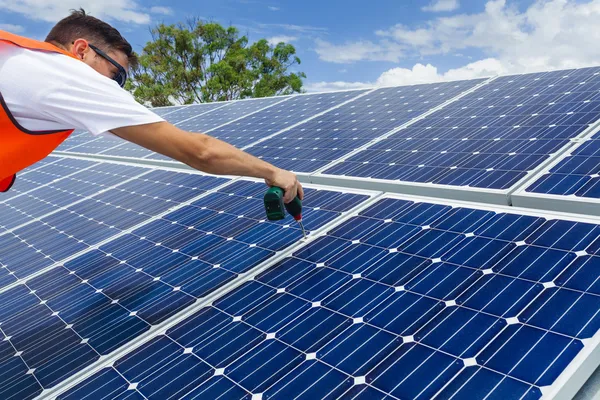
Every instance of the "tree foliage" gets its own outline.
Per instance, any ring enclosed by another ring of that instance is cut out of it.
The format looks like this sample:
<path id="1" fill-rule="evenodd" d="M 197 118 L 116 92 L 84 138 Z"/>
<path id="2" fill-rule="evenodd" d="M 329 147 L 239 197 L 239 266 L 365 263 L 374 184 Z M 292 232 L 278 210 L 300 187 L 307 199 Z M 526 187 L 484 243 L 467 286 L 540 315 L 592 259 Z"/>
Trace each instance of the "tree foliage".
<path id="1" fill-rule="evenodd" d="M 146 44 L 139 58 L 139 64 L 132 72 L 132 78 L 127 87 L 134 95 L 138 101 L 156 106 L 208 102 L 289 94 L 302 91 L 304 73 L 290 70 L 301 62 L 293 45 L 284 43 L 271 46 L 265 38 L 250 44 L 247 36 L 241 35 L 235 27 L 224 27 L 217 23 L 194 20 L 185 25 L 159 25 L 151 30 L 152 40 Z"/>

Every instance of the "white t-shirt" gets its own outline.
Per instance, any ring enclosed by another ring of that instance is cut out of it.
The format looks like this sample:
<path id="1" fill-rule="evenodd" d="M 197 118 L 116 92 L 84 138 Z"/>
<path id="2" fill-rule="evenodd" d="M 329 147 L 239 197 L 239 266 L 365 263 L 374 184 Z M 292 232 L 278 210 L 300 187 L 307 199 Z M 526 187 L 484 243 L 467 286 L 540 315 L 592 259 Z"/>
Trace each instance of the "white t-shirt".
<path id="1" fill-rule="evenodd" d="M 0 93 L 17 122 L 27 129 L 31 131 L 81 129 L 98 135 L 120 127 L 159 122 L 163 119 L 136 101 L 130 93 L 123 89 L 114 81 L 102 75 L 81 61 L 61 54 L 29 50 L 10 45 L 0 44 Z"/>

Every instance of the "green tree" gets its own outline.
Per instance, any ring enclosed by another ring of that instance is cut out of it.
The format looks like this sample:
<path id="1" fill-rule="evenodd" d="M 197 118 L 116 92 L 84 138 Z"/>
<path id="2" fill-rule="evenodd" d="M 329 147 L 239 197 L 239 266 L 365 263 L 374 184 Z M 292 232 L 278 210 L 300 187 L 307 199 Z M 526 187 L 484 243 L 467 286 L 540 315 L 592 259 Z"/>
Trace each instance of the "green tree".
<path id="1" fill-rule="evenodd" d="M 139 64 L 132 72 L 132 79 L 127 87 L 140 102 L 154 106 L 165 106 L 180 103 L 185 104 L 282 95 L 302 92 L 304 73 L 291 71 L 292 67 L 301 64 L 293 45 L 284 43 L 271 45 L 265 38 L 250 44 L 247 36 L 241 35 L 235 27 L 226 28 L 217 23 L 194 20 L 187 24 L 169 25 L 160 24 L 151 30 L 152 40 L 146 44 L 139 58 Z"/>

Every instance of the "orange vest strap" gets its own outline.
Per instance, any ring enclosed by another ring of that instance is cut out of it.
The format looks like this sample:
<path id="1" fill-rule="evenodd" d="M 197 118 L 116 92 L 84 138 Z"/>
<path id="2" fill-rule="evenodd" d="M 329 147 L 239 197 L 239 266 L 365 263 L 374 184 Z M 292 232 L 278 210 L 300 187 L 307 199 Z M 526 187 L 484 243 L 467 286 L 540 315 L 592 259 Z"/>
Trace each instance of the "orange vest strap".
<path id="1" fill-rule="evenodd" d="M 77 59 L 76 56 L 52 44 L 47 42 L 43 42 L 19 36 L 6 31 L 0 30 L 0 41 L 9 42 L 20 47 L 28 49 L 46 51 L 60 53 L 71 57 Z"/>

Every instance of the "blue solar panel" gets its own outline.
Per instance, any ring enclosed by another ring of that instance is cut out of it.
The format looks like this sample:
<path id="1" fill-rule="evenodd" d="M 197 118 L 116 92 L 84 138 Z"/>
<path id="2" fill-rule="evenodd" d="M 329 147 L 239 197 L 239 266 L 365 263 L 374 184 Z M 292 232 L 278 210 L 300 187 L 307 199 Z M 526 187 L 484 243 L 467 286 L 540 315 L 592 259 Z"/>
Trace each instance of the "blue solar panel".
<path id="1" fill-rule="evenodd" d="M 34 189 L 35 189 L 61 176 L 52 176 L 54 173 L 52 168 L 46 168 L 63 158 L 50 156 L 21 171 L 18 175 L 18 178 L 8 192 L 0 194 L 0 203 Z"/>
<path id="2" fill-rule="evenodd" d="M 155 324 L 172 315 L 198 298 L 203 297 L 297 241 L 303 236 L 291 218 L 275 223 L 265 221 L 262 199 L 265 188 L 264 183 L 241 181 L 227 186 L 176 211 L 152 222 L 124 236 L 65 264 L 65 268 L 94 283 L 98 275 L 108 276 L 103 282 L 102 287 L 129 281 L 129 276 L 140 270 L 138 275 L 149 281 L 161 279 L 154 286 L 165 288 L 165 293 L 171 293 L 175 287 L 178 293 L 187 299 L 188 303 L 169 304 L 166 300 L 161 303 L 159 295 L 147 295 L 146 302 L 134 309 L 151 324 Z M 307 189 L 307 201 L 304 213 L 308 230 L 318 229 L 367 198 L 363 195 Z M 126 284 L 130 287 L 136 283 L 132 281 Z M 103 263 L 103 268 L 98 268 L 99 262 Z"/>
<path id="3" fill-rule="evenodd" d="M 152 218 L 225 183 L 228 179 L 185 173 L 159 170 L 108 163 L 100 163 L 45 187 L 15 198 L 7 215 L 4 234 L 0 234 L 0 280 L 3 284 L 0 288 L 36 273 L 58 262 Z M 52 202 L 48 202 L 48 195 L 53 195 Z M 18 206 L 21 213 L 15 213 Z M 75 163 L 81 160 L 68 160 Z"/>
<path id="4" fill-rule="evenodd" d="M 101 190 L 119 184 L 124 179 L 128 179 L 144 173 L 149 170 L 137 167 L 109 164 L 102 164 L 90 161 L 70 159 L 64 159 L 51 164 L 39 170 L 39 180 L 47 179 L 45 183 L 39 182 L 39 189 L 32 190 L 22 195 L 8 199 L 0 204 L 0 234 L 23 224 L 28 223 L 49 213 L 58 211 L 62 208 L 96 194 Z"/>
<path id="5" fill-rule="evenodd" d="M 247 149 L 250 153 L 283 168 L 304 173 L 313 172 L 344 156 L 374 139 L 389 132 L 416 117 L 482 82 L 482 80 L 467 81 L 386 88 L 377 90 L 292 129 Z"/>
<path id="6" fill-rule="evenodd" d="M 177 124 L 181 122 L 185 121 L 198 115 L 202 115 L 227 105 L 226 103 L 205 103 L 201 104 L 196 104 L 188 105 L 177 110 L 173 112 L 167 114 L 163 116 L 164 119 L 173 124 Z"/>
<path id="7" fill-rule="evenodd" d="M 467 95 L 438 111 L 326 170 L 326 174 L 379 179 L 495 189 L 508 189 L 525 177 L 527 173 L 540 165 L 554 153 L 569 143 L 569 139 L 576 137 L 598 118 L 600 77 L 600 68 L 583 69 L 501 77 Z"/>
<path id="8" fill-rule="evenodd" d="M 591 198 L 596 199 L 600 198 L 599 173 L 600 175 L 600 141 L 597 134 L 583 143 L 540 177 L 538 180 L 528 187 L 525 191 L 530 193 L 534 193 L 567 196 L 574 196 L 582 198 Z"/>
<path id="9" fill-rule="evenodd" d="M 540 398 L 584 348 L 584 340 L 593 337 L 600 327 L 600 301 L 597 275 L 600 227 L 593 224 L 513 213 L 385 198 L 308 244 L 288 257 L 138 348 L 63 395 L 62 399 L 78 399 L 95 392 L 99 399 L 110 398 L 114 392 L 149 398 L 176 394 L 181 398 L 284 398 L 477 399 Z"/>
<path id="10" fill-rule="evenodd" d="M 169 106 L 165 107 L 159 107 L 151 108 L 152 111 L 156 114 L 162 117 L 164 117 L 176 111 L 186 107 L 187 106 Z"/>
<path id="11" fill-rule="evenodd" d="M 64 143 L 71 147 L 65 148 L 58 148 L 57 151 L 64 151 L 68 153 L 93 154 L 100 154 L 109 149 L 116 148 L 125 143 L 128 143 L 116 136 L 110 134 L 95 136 L 87 132 L 80 136 L 71 139 L 67 139 Z"/>
<path id="12" fill-rule="evenodd" d="M 182 208 L 101 246 L 10 289 L 0 293 L 0 324 L 1 328 L 0 346 L 0 371 L 8 371 L 0 382 L 0 394 L 3 399 L 33 398 L 43 389 L 48 389 L 135 338 L 153 326 L 174 315 L 237 276 L 276 254 L 273 242 L 265 240 L 274 232 L 295 231 L 285 245 L 297 242 L 301 235 L 295 226 L 285 227 L 294 222 L 290 217 L 281 225 L 264 221 L 264 207 L 260 217 L 239 217 L 240 212 L 252 211 L 256 202 L 262 207 L 262 196 L 266 188 L 263 182 L 237 181 Z M 367 195 L 306 188 L 307 205 L 306 214 L 309 229 L 317 229 L 367 199 Z M 182 187 L 208 188 L 217 178 L 157 170 L 144 175 L 148 185 L 128 188 L 138 190 L 138 201 L 160 195 L 163 203 L 189 200 L 188 196 L 179 197 L 169 192 L 155 190 L 150 183 L 170 182 L 171 186 Z M 40 231 L 33 239 L 61 248 L 65 248 L 57 236 Z M 190 360 L 190 369 L 183 378 L 200 379 L 205 368 Z M 63 217 L 63 226 L 56 226 L 56 230 L 77 228 Z M 121 207 L 130 206 L 125 193 L 120 193 Z M 270 232 L 255 229 L 258 225 L 271 226 Z M 169 391 L 156 387 L 158 397 L 164 396 Z M 222 384 L 212 389 L 215 393 L 227 390 Z M 176 381 L 182 380 L 177 372 L 172 378 Z M 28 260 L 25 264 L 34 265 L 38 260 Z M 100 211 L 89 211 L 96 218 Z M 190 177 L 200 177 L 204 179 L 190 181 Z M 255 244 L 264 241 L 266 246 Z M 109 382 L 115 377 L 106 376 Z M 120 213 L 120 220 L 127 218 Z M 15 386 L 11 382 L 23 382 Z M 76 250 L 64 249 L 71 253 Z"/>
<path id="13" fill-rule="evenodd" d="M 193 132 L 206 132 L 224 124 L 260 110 L 264 108 L 285 100 L 283 97 L 273 97 L 269 98 L 263 98 L 247 100 L 227 102 L 228 106 L 214 111 L 209 114 L 195 117 L 177 125 L 182 129 Z"/>
<path id="14" fill-rule="evenodd" d="M 243 147 L 293 125 L 327 110 L 353 98 L 365 92 L 363 89 L 353 91 L 291 96 L 285 101 L 232 123 L 210 131 L 210 135 L 226 141 L 238 147 Z"/>
<path id="15" fill-rule="evenodd" d="M 71 148 L 88 142 L 94 139 L 93 135 L 92 135 L 86 131 L 75 130 L 61 145 L 57 147 L 56 151 L 67 151 Z"/>

